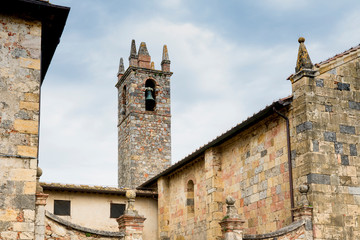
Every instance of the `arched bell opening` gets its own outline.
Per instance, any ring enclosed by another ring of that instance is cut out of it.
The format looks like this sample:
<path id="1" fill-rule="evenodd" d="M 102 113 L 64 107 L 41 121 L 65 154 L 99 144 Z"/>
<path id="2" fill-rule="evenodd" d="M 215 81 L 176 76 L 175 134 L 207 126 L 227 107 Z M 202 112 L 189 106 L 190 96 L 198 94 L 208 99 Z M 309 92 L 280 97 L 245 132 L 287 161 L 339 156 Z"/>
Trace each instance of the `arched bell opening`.
<path id="1" fill-rule="evenodd" d="M 145 110 L 148 111 L 153 111 L 155 110 L 156 102 L 155 87 L 156 85 L 154 80 L 148 79 L 145 83 Z"/>

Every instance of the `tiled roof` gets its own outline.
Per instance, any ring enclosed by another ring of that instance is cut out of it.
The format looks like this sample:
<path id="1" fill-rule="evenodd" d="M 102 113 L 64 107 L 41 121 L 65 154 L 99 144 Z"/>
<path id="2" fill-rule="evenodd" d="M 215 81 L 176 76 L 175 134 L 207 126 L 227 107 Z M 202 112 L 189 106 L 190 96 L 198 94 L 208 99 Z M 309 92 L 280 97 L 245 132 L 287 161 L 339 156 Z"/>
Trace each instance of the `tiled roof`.
<path id="1" fill-rule="evenodd" d="M 115 195 L 125 195 L 127 188 L 121 188 L 102 186 L 80 185 L 71 184 L 51 183 L 46 183 L 42 182 L 40 183 L 44 190 L 63 191 L 77 192 L 92 193 L 114 194 Z M 156 197 L 157 193 L 153 191 L 143 190 L 136 190 L 137 197 L 138 196 L 151 196 Z"/>
<path id="2" fill-rule="evenodd" d="M 321 65 L 326 64 L 332 61 L 349 54 L 356 51 L 360 49 L 360 44 L 354 47 L 351 47 L 351 48 L 341 53 L 337 54 L 336 55 L 332 57 L 327 59 L 327 60 L 322 61 L 314 65 L 317 67 L 319 67 Z"/>

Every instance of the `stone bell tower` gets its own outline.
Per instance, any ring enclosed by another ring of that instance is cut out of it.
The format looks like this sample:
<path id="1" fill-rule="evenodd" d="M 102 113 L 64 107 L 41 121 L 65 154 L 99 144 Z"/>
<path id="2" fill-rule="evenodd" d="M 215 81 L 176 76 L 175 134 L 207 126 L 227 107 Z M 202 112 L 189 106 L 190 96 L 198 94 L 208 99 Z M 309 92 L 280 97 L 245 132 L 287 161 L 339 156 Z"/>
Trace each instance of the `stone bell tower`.
<path id="1" fill-rule="evenodd" d="M 170 102 L 170 78 L 172 74 L 166 45 L 164 45 L 161 66 L 161 70 L 155 70 L 145 43 L 141 42 L 138 53 L 136 53 L 136 48 L 135 41 L 132 39 L 129 61 L 129 66 L 125 72 L 122 57 L 120 61 L 119 71 L 117 75 L 118 79 L 116 86 L 118 90 L 118 183 L 120 187 L 134 188 L 159 173 L 170 165 L 171 157 L 171 125 Z"/>

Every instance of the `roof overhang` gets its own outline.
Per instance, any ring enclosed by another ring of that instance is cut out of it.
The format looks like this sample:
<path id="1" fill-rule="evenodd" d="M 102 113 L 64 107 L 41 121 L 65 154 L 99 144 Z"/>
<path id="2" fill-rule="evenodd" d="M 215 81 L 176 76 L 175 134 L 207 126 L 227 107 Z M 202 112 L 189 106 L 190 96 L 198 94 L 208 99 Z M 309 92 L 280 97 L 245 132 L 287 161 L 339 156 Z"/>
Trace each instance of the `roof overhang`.
<path id="1" fill-rule="evenodd" d="M 69 7 L 60 6 L 51 4 L 45 1 L 35 0 L 6 0 L 1 3 L 0 13 L 7 14 L 16 15 L 21 18 L 38 20 L 42 22 L 41 54 L 41 84 L 43 81 L 57 46 L 59 44 L 60 40 L 70 9 Z"/>

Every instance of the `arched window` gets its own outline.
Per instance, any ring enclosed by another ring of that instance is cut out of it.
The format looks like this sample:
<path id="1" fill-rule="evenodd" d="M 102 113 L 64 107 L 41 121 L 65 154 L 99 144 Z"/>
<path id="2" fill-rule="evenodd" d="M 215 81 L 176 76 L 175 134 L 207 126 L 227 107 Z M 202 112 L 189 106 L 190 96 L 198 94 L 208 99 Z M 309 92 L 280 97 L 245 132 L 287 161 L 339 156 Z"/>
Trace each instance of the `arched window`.
<path id="1" fill-rule="evenodd" d="M 191 216 L 194 212 L 194 182 L 191 180 L 189 180 L 187 184 L 187 188 L 186 197 L 187 197 L 186 201 L 186 205 L 188 216 Z"/>
<path id="2" fill-rule="evenodd" d="M 148 111 L 153 111 L 155 110 L 156 102 L 155 87 L 156 85 L 154 80 L 148 79 L 145 83 L 145 110 Z"/>
<path id="3" fill-rule="evenodd" d="M 122 93 L 122 114 L 125 115 L 126 115 L 126 104 L 127 106 L 126 99 L 126 93 L 127 95 L 126 90 L 126 85 L 124 85 Z"/>

